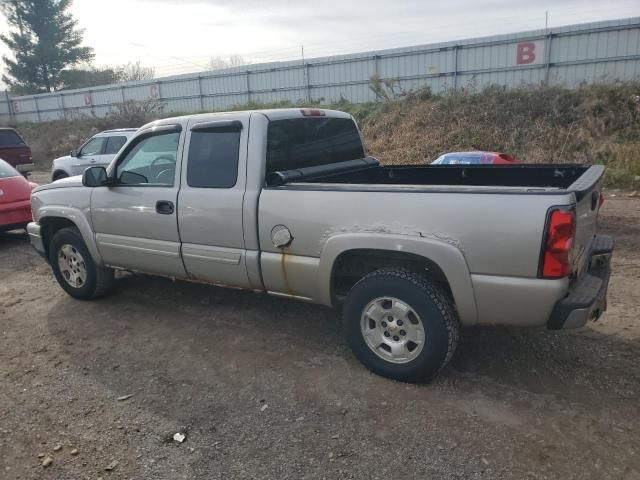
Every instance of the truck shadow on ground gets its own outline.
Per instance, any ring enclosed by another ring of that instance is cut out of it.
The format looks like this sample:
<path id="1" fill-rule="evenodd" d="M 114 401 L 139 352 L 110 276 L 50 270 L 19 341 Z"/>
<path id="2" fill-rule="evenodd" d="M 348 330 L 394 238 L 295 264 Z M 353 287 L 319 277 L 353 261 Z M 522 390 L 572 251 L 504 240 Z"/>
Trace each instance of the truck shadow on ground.
<path id="1" fill-rule="evenodd" d="M 11 264 L 19 264 L 21 268 L 30 267 L 43 264 L 43 260 L 34 252 L 30 245 L 28 235 L 25 230 L 14 230 L 6 232 L 0 232 L 0 265 Z"/>
<path id="2" fill-rule="evenodd" d="M 133 390 L 143 391 L 151 407 L 170 410 L 184 406 L 184 399 L 206 398 L 210 391 L 252 391 L 252 398 L 276 393 L 300 404 L 364 397 L 381 400 L 396 395 L 400 384 L 372 375 L 354 359 L 342 338 L 337 313 L 327 308 L 251 293 L 140 275 L 132 275 L 119 280 L 117 290 L 106 298 L 92 302 L 79 302 L 66 297 L 53 305 L 48 316 L 48 329 L 59 341 L 70 366 L 83 370 L 114 391 L 114 395 Z M 409 395 L 417 397 L 444 392 L 455 394 L 476 393 L 500 399 L 507 392 L 529 395 L 543 395 L 578 403 L 589 402 L 592 396 L 631 403 L 640 393 L 640 373 L 636 363 L 640 350 L 639 342 L 604 335 L 588 327 L 574 332 L 552 332 L 542 329 L 471 328 L 463 330 L 462 341 L 449 367 L 432 383 L 412 388 Z"/>
<path id="3" fill-rule="evenodd" d="M 23 245 L 28 244 L 29 241 L 28 236 L 25 230 L 13 230 L 11 231 L 0 231 L 0 250 L 8 249 Z"/>

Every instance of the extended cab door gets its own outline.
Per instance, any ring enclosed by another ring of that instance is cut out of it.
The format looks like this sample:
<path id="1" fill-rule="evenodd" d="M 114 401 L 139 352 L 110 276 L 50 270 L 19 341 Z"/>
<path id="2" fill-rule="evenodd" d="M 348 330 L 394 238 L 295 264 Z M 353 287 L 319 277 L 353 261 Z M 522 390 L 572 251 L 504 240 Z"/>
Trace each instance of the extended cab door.
<path id="1" fill-rule="evenodd" d="M 194 279 L 246 288 L 250 287 L 246 269 L 246 254 L 243 230 L 243 200 L 246 182 L 246 161 L 249 114 L 236 113 L 192 118 L 188 125 L 189 133 L 185 151 L 185 161 L 178 201 L 179 209 L 179 229 L 182 242 L 182 256 L 187 273 Z"/>
<path id="2" fill-rule="evenodd" d="M 178 233 L 176 206 L 179 187 L 180 157 L 184 134 L 180 125 L 159 125 L 139 134 L 120 154 L 115 164 L 111 165 L 108 171 L 110 177 L 115 177 L 115 185 L 110 187 L 98 187 L 93 190 L 91 202 L 91 215 L 98 248 L 107 265 L 178 277 L 186 277 L 180 254 L 180 241 Z"/>

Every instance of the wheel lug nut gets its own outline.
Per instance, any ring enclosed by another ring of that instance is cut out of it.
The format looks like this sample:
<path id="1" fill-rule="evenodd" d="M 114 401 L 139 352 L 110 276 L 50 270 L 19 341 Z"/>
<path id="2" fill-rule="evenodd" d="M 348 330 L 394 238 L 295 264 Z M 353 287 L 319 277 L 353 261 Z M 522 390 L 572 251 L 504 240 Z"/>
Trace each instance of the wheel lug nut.
<path id="1" fill-rule="evenodd" d="M 384 322 L 381 322 L 382 327 L 386 328 L 387 327 L 387 323 L 383 321 Z"/>
<path id="2" fill-rule="evenodd" d="M 405 336 L 406 334 L 407 333 L 403 330 L 399 330 L 401 331 L 399 332 L 401 336 Z"/>
<path id="3" fill-rule="evenodd" d="M 389 337 L 390 335 L 388 331 L 385 331 L 384 334 L 385 337 Z"/>
<path id="4" fill-rule="evenodd" d="M 393 336 L 393 340 L 395 341 L 399 341 L 399 337 L 397 336 Z"/>
<path id="5" fill-rule="evenodd" d="M 393 322 L 393 316 L 388 316 L 387 319 L 389 322 Z"/>
<path id="6" fill-rule="evenodd" d="M 402 326 L 403 325 L 403 321 L 402 320 L 398 320 L 397 323 L 398 326 Z"/>

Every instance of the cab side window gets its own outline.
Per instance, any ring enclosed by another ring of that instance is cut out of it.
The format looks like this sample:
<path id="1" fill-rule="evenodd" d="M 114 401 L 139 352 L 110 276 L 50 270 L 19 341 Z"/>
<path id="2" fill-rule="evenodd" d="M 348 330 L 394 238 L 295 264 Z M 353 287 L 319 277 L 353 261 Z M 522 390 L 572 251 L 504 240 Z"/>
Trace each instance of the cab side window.
<path id="1" fill-rule="evenodd" d="M 173 131 L 169 132 L 154 134 L 140 138 L 137 142 L 127 149 L 128 151 L 122 160 L 117 164 L 116 175 L 119 186 L 121 185 L 174 186 L 177 154 L 180 132 Z"/>
<path id="2" fill-rule="evenodd" d="M 90 140 L 83 146 L 79 152 L 80 156 L 97 155 L 101 154 L 104 142 L 105 142 L 105 137 L 97 137 Z"/>
<path id="3" fill-rule="evenodd" d="M 123 136 L 112 136 L 108 137 L 104 153 L 107 154 L 114 154 L 118 152 L 127 141 L 127 137 Z"/>
<path id="4" fill-rule="evenodd" d="M 240 137 L 240 129 L 236 127 L 218 127 L 205 130 L 195 130 L 191 132 L 187 170 L 187 182 L 190 187 L 203 188 L 231 188 L 236 184 L 238 172 Z"/>

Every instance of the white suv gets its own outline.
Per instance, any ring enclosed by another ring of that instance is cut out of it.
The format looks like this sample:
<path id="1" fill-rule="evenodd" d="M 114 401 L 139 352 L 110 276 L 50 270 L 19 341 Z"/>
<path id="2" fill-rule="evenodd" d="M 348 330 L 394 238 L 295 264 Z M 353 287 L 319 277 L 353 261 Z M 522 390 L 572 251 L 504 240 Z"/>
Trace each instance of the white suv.
<path id="1" fill-rule="evenodd" d="M 132 128 L 103 131 L 89 138 L 78 150 L 74 150 L 67 156 L 57 158 L 53 161 L 52 168 L 52 182 L 59 179 L 82 174 L 87 167 L 94 166 L 108 166 L 117 153 L 135 133 L 138 129 Z"/>

